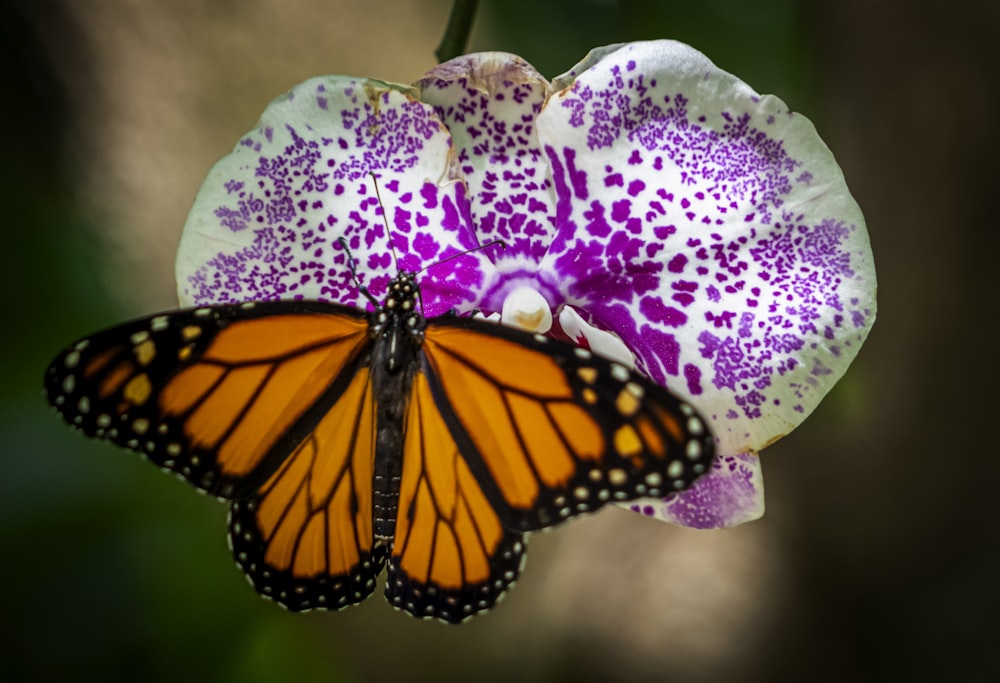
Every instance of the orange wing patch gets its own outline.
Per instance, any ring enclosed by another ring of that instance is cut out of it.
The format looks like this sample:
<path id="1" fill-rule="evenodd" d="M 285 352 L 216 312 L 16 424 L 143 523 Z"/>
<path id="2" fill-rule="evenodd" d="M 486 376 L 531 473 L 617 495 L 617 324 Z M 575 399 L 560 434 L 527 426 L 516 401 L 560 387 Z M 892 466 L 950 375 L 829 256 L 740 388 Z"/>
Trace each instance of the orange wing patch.
<path id="1" fill-rule="evenodd" d="M 257 467 L 279 439 L 319 399 L 353 356 L 366 328 L 361 321 L 351 320 L 353 330 L 346 334 L 341 320 L 332 329 L 329 321 L 317 316 L 277 316 L 236 322 L 220 332 L 198 361 L 190 364 L 167 383 L 161 392 L 160 403 L 162 418 L 178 418 L 187 443 L 196 451 L 214 451 L 218 470 L 221 477 L 236 478 L 245 476 Z M 223 372 L 213 381 L 206 381 L 211 374 L 219 369 Z M 181 405 L 187 409 L 174 412 Z"/>
<path id="2" fill-rule="evenodd" d="M 248 500 L 234 500 L 230 518 L 230 540 L 235 557 L 259 593 L 296 612 L 315 608 L 336 609 L 360 602 L 373 592 L 376 578 L 384 565 L 386 548 L 374 546 L 372 523 L 372 486 L 375 446 L 375 410 L 368 368 L 360 369 L 332 408 L 256 494 Z"/>
<path id="3" fill-rule="evenodd" d="M 713 440 L 691 408 L 659 386 L 618 364 L 574 347 L 487 322 L 441 318 L 426 330 L 424 347 L 433 397 L 453 438 L 504 526 L 524 532 L 551 526 L 580 513 L 591 512 L 611 502 L 620 502 L 641 497 L 659 497 L 684 488 L 709 468 L 713 455 Z"/>
<path id="4" fill-rule="evenodd" d="M 505 529 L 459 450 L 434 401 L 427 376 L 417 372 L 406 417 L 400 495 L 394 545 L 389 561 L 386 596 L 391 604 L 418 617 L 435 618 L 457 623 L 491 607 L 517 578 L 524 555 L 524 536 Z"/>
<path id="5" fill-rule="evenodd" d="M 308 423 L 319 419 L 335 381 L 357 358 L 369 341 L 367 319 L 363 313 L 343 307 L 316 303 L 275 302 L 188 310 L 148 317 L 97 334 L 66 349 L 49 368 L 45 378 L 50 400 L 68 422 L 90 435 L 143 453 L 155 463 L 184 477 L 198 488 L 226 499 L 251 492 L 267 478 L 308 431 Z"/>
<path id="6" fill-rule="evenodd" d="M 446 389 L 447 400 L 480 454 L 486 454 L 491 477 L 503 493 L 507 505 L 520 509 L 530 509 L 539 497 L 541 488 L 565 486 L 575 470 L 579 459 L 593 460 L 604 451 L 603 434 L 588 418 L 587 412 L 576 405 L 569 379 L 561 369 L 544 355 L 502 338 L 484 337 L 459 328 L 435 327 L 426 337 L 425 352 L 433 365 L 436 377 Z M 538 381 L 533 386 L 531 379 L 534 374 Z"/>

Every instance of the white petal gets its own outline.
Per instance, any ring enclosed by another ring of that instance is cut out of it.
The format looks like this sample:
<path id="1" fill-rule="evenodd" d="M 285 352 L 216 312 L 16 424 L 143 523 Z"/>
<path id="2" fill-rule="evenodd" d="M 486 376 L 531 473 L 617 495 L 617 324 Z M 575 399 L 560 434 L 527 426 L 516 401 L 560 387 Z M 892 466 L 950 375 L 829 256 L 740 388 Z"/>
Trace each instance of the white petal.
<path id="1" fill-rule="evenodd" d="M 539 138 L 552 166 L 557 198 L 557 238 L 539 268 L 539 275 L 564 286 L 561 294 L 601 326 L 619 333 L 650 377 L 692 402 L 713 422 L 725 455 L 760 449 L 799 425 L 846 370 L 870 330 L 875 314 L 875 271 L 864 220 L 831 153 L 808 120 L 792 112 L 776 97 L 762 96 L 688 46 L 671 41 L 652 41 L 598 49 L 557 83 L 565 89 L 551 96 L 538 118 Z"/>
<path id="2" fill-rule="evenodd" d="M 431 107 L 415 100 L 415 89 L 376 81 L 338 76 L 313 77 L 270 104 L 256 129 L 242 138 L 232 153 L 213 166 L 197 195 L 183 233 L 175 266 L 182 305 L 296 298 L 320 299 L 364 307 L 367 303 L 355 284 L 338 238 L 346 237 L 363 282 L 376 297 L 401 268 L 413 272 L 432 265 L 420 278 L 425 315 L 471 309 L 480 287 L 493 271 L 487 255 L 479 251 L 448 259 L 478 245 L 470 220 L 464 185 L 450 181 L 451 139 Z M 375 173 L 382 200 L 376 196 Z"/>

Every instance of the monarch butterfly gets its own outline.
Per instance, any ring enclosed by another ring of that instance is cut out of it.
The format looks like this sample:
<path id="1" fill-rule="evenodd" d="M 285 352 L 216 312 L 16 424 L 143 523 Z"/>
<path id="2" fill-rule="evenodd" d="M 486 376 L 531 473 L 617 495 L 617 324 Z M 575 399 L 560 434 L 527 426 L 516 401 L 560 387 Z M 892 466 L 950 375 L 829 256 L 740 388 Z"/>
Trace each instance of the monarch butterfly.
<path id="1" fill-rule="evenodd" d="M 710 468 L 715 446 L 706 422 L 686 403 L 623 366 L 572 345 L 486 321 L 452 315 L 426 319 L 419 310 L 419 288 L 411 272 L 397 275 L 381 305 L 358 283 L 374 311 L 315 301 L 275 301 L 193 308 L 149 316 L 105 330 L 69 346 L 52 362 L 44 378 L 49 401 L 68 423 L 86 433 L 140 453 L 205 492 L 231 502 L 228 538 L 237 563 L 259 593 L 291 610 L 339 609 L 362 601 L 374 591 L 377 578 L 387 565 L 386 597 L 393 606 L 415 616 L 457 623 L 492 607 L 516 579 L 524 564 L 526 535 L 611 503 L 683 490 Z"/>

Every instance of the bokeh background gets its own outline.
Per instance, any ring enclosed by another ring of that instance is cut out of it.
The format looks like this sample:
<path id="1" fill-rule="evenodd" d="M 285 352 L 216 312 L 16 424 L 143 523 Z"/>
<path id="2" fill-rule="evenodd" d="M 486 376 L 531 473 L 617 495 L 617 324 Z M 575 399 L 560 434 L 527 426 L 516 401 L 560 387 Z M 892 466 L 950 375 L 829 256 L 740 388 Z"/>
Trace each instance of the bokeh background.
<path id="1" fill-rule="evenodd" d="M 450 7 L 448 1 L 296 0 L 3 0 L 0 21 L 0 229 L 0 368 L 0 681 L 66 680 L 372 681 L 694 681 L 997 680 L 1000 550 L 995 509 L 998 477 L 996 319 L 998 135 L 997 123 L 999 3 L 974 0 L 725 0 L 644 2 L 624 0 L 483 0 L 470 47 L 519 53 L 551 78 L 597 45 L 666 36 L 689 42 L 763 92 L 774 92 L 812 119 L 840 161 L 867 218 L 880 279 L 878 323 L 853 368 L 803 427 L 763 453 L 769 510 L 763 520 L 728 531 L 696 533 L 613 509 L 532 539 L 528 568 L 497 610 L 457 629 L 396 615 L 379 596 L 344 613 L 291 615 L 257 598 L 234 566 L 225 543 L 225 509 L 129 454 L 83 439 L 63 426 L 43 403 L 40 376 L 61 345 L 99 327 L 173 305 L 172 257 L 191 199 L 210 165 L 231 149 L 271 99 L 312 74 L 345 73 L 408 83 L 429 67 Z"/>

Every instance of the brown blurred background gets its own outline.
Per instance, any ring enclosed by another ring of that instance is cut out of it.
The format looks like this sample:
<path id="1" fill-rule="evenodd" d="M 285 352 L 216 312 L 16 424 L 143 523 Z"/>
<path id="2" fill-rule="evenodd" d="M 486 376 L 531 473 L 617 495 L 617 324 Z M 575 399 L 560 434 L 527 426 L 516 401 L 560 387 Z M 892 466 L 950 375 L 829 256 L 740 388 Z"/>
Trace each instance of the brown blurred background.
<path id="1" fill-rule="evenodd" d="M 0 680 L 257 680 L 692 681 L 997 680 L 1000 549 L 994 488 L 1000 480 L 994 425 L 998 376 L 994 350 L 997 221 L 989 211 L 997 193 L 998 2 L 743 0 L 706 1 L 484 0 L 470 48 L 515 51 L 551 77 L 568 68 L 594 45 L 669 36 L 690 43 L 761 91 L 774 93 L 811 118 L 836 155 L 867 218 L 880 279 L 880 319 L 851 371 L 803 427 L 764 453 L 769 513 L 757 523 L 718 533 L 678 529 L 613 509 L 532 539 L 528 568 L 496 611 L 459 628 L 419 622 L 393 612 L 379 596 L 344 613 L 291 615 L 257 598 L 234 567 L 225 543 L 225 507 L 194 493 L 135 457 L 73 435 L 45 407 L 39 383 L 47 361 L 65 342 L 126 317 L 174 306 L 172 257 L 192 197 L 211 163 L 229 151 L 272 98 L 313 74 L 342 73 L 409 82 L 431 66 L 449 2 L 274 0 L 4 0 L 0 25 L 3 253 L 0 284 L 5 310 L 0 335 Z"/>

